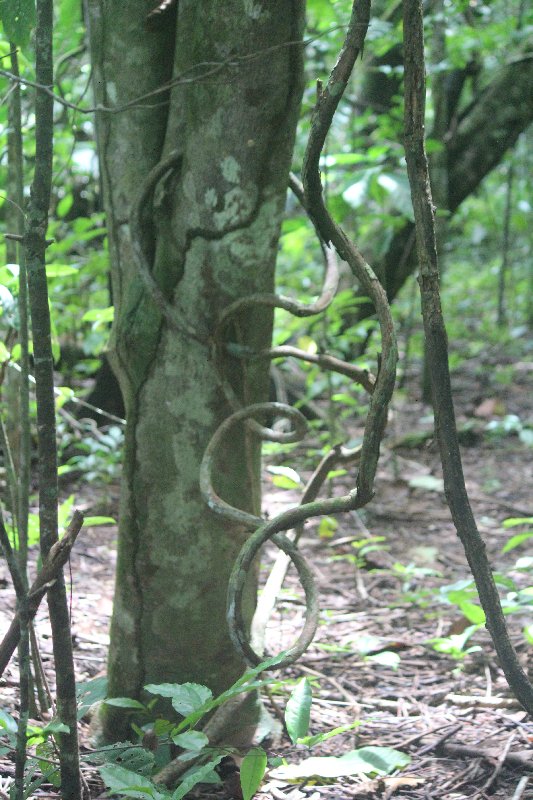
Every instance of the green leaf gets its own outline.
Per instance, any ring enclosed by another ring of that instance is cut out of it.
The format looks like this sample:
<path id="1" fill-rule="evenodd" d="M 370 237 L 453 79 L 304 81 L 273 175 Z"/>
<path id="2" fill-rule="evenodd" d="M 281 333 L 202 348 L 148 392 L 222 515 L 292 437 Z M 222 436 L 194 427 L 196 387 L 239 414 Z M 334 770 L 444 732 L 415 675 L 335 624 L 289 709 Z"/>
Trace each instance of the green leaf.
<path id="1" fill-rule="evenodd" d="M 114 698 L 107 698 L 104 702 L 108 705 L 121 708 L 137 709 L 142 710 L 146 710 L 145 706 L 137 700 L 131 698 L 121 697 Z"/>
<path id="2" fill-rule="evenodd" d="M 165 683 L 157 685 L 151 684 L 144 687 L 146 691 L 164 697 L 170 698 L 173 706 L 177 712 L 185 717 L 201 708 L 213 698 L 211 690 L 204 686 L 195 683 L 175 684 Z"/>
<path id="3" fill-rule="evenodd" d="M 369 746 L 348 752 L 340 757 L 312 757 L 303 761 L 299 764 L 282 766 L 271 772 L 272 776 L 284 780 L 298 780 L 309 779 L 313 777 L 328 778 L 337 778 L 352 775 L 370 774 L 377 775 L 385 775 L 407 766 L 410 762 L 409 756 L 399 751 L 387 747 Z"/>
<path id="4" fill-rule="evenodd" d="M 65 724 L 57 721 L 53 721 L 45 725 L 42 729 L 42 734 L 70 733 L 70 728 Z"/>
<path id="5" fill-rule="evenodd" d="M 267 764 L 267 756 L 264 750 L 258 746 L 248 751 L 241 764 L 240 769 L 240 782 L 243 796 L 243 800 L 251 800 L 260 786 L 266 770 Z"/>
<path id="6" fill-rule="evenodd" d="M 228 689 L 213 699 L 211 693 L 209 698 L 200 708 L 180 722 L 176 730 L 177 733 L 185 728 L 194 726 L 205 714 L 221 705 L 231 698 L 242 693 L 260 689 L 264 686 L 278 683 L 273 679 L 269 679 L 254 681 L 253 678 L 266 669 L 273 668 L 285 657 L 286 653 L 283 651 L 276 655 L 265 660 L 255 667 L 249 669 Z M 173 686 L 168 683 L 167 686 Z M 147 686 L 145 689 L 150 690 Z M 157 689 L 160 687 L 153 687 Z M 207 687 L 200 687 L 204 689 Z"/>
<path id="7" fill-rule="evenodd" d="M 504 553 L 508 552 L 514 549 L 524 542 L 533 537 L 533 531 L 529 531 L 527 532 L 521 533 L 511 537 L 502 548 L 501 552 Z"/>
<path id="8" fill-rule="evenodd" d="M 364 661 L 372 662 L 395 669 L 397 669 L 401 661 L 399 654 L 395 652 L 386 650 L 367 656 Z"/>
<path id="9" fill-rule="evenodd" d="M 56 207 L 56 215 L 59 217 L 64 217 L 72 207 L 74 198 L 72 192 L 69 192 L 59 201 Z"/>
<path id="10" fill-rule="evenodd" d="M 76 694 L 78 706 L 78 719 L 81 719 L 93 705 L 97 702 L 104 700 L 107 694 L 107 677 L 99 677 L 76 685 Z"/>
<path id="11" fill-rule="evenodd" d="M 90 763 L 98 765 L 109 764 L 117 764 L 123 768 L 138 775 L 149 775 L 152 773 L 155 760 L 154 753 L 136 745 L 132 745 L 131 742 L 119 742 L 112 745 L 102 747 L 90 753 L 84 755 L 84 759 Z"/>
<path id="12" fill-rule="evenodd" d="M 318 529 L 319 537 L 323 539 L 332 538 L 334 534 L 338 528 L 338 523 L 333 517 L 325 516 L 321 518 Z"/>
<path id="13" fill-rule="evenodd" d="M 7 712 L 0 708 L 0 727 L 4 729 L 10 733 L 16 733 L 18 728 L 16 720 Z"/>
<path id="14" fill-rule="evenodd" d="M 292 468 L 280 466 L 268 466 L 267 471 L 273 475 L 272 483 L 279 488 L 290 489 L 298 488 L 301 484 L 301 479 L 298 473 Z"/>
<path id="15" fill-rule="evenodd" d="M 78 269 L 70 265 L 64 264 L 56 264 L 52 263 L 46 265 L 46 274 L 48 278 L 52 278 L 65 277 L 79 274 L 78 273 Z"/>
<path id="16" fill-rule="evenodd" d="M 84 519 L 84 526 L 88 527 L 89 526 L 93 527 L 103 525 L 116 524 L 116 520 L 112 517 L 100 516 L 90 516 L 85 518 Z"/>
<path id="17" fill-rule="evenodd" d="M 533 517 L 522 517 L 520 518 L 508 518 L 503 521 L 503 527 L 507 529 L 507 528 L 514 527 L 518 525 L 527 524 L 533 524 Z"/>
<path id="18" fill-rule="evenodd" d="M 35 0 L 0 0 L 0 17 L 2 21 L 6 37 L 15 44 L 24 47 L 29 40 L 31 31 L 35 24 Z"/>
<path id="19" fill-rule="evenodd" d="M 88 321 L 100 324 L 106 324 L 113 321 L 114 317 L 114 306 L 110 306 L 106 308 L 92 309 L 84 313 L 82 317 L 82 321 Z"/>
<path id="20" fill-rule="evenodd" d="M 307 735 L 309 727 L 312 696 L 311 686 L 307 678 L 304 677 L 299 681 L 288 699 L 285 712 L 285 721 L 288 733 L 293 743 L 297 743 L 297 740 Z"/>
<path id="21" fill-rule="evenodd" d="M 533 446 L 533 429 L 527 427 L 523 427 L 518 433 L 519 440 L 524 444 L 528 446 Z"/>
<path id="22" fill-rule="evenodd" d="M 203 778 L 208 776 L 220 762 L 225 755 L 221 754 L 207 764 L 200 766 L 189 772 L 180 785 L 172 795 L 171 800 L 181 800 L 195 786 L 202 781 Z"/>
<path id="23" fill-rule="evenodd" d="M 341 726 L 328 731 L 311 736 L 302 737 L 298 740 L 298 744 L 303 744 L 310 748 L 333 737 L 349 731 L 359 726 L 362 723 L 358 720 L 353 723 Z"/>
<path id="24" fill-rule="evenodd" d="M 4 342 L 0 341 L 0 363 L 7 362 L 10 358 L 10 353 L 6 346 L 5 346 Z"/>
<path id="25" fill-rule="evenodd" d="M 524 637 L 528 643 L 528 644 L 533 645 L 533 624 L 531 625 L 525 626 L 523 631 L 524 635 Z"/>
<path id="26" fill-rule="evenodd" d="M 99 768 L 100 774 L 104 783 L 111 792 L 120 794 L 127 797 L 142 798 L 146 799 L 148 797 L 158 800 L 162 800 L 169 795 L 160 792 L 153 782 L 144 776 L 126 769 L 116 764 L 108 764 Z"/>
<path id="27" fill-rule="evenodd" d="M 468 621 L 476 625 L 481 625 L 485 623 L 485 614 L 482 608 L 478 605 L 467 600 L 465 600 L 458 604 L 461 611 Z"/>
<path id="28" fill-rule="evenodd" d="M 200 751 L 209 743 L 209 739 L 206 734 L 200 731 L 190 730 L 192 731 L 186 731 L 172 736 L 172 741 L 180 747 L 187 750 Z"/>
<path id="29" fill-rule="evenodd" d="M 412 488 L 418 488 L 441 493 L 444 492 L 444 483 L 442 479 L 431 475 L 424 475 L 411 478 L 408 482 L 408 486 Z"/>

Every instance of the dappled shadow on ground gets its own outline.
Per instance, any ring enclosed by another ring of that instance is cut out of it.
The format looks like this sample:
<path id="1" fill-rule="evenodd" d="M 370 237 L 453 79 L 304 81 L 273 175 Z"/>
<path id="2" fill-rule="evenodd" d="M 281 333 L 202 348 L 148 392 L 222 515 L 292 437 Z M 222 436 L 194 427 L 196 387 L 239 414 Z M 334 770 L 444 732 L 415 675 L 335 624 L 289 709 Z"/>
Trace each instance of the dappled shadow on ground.
<path id="1" fill-rule="evenodd" d="M 360 513 L 339 517 L 332 537 L 320 538 L 317 524 L 309 524 L 300 545 L 314 565 L 321 598 L 321 622 L 316 641 L 299 663 L 284 676 L 292 680 L 307 676 L 313 688 L 311 734 L 359 721 L 358 726 L 317 746 L 312 752 L 285 739 L 271 744 L 269 755 L 283 755 L 290 764 L 297 764 L 310 755 L 339 755 L 361 746 L 386 746 L 408 753 L 411 763 L 398 774 L 381 779 L 355 776 L 329 780 L 310 777 L 290 782 L 277 771 L 269 772 L 257 797 L 263 800 L 319 800 L 327 798 L 441 798 L 445 800 L 533 798 L 533 777 L 527 789 L 526 780 L 533 768 L 533 724 L 510 696 L 487 634 L 481 629 L 461 647 L 461 636 L 470 625 L 447 587 L 470 578 L 444 499 L 438 455 L 426 409 L 414 399 L 419 391 L 415 386 L 393 407 L 379 471 L 374 501 Z M 511 533 L 502 526 L 503 519 L 533 515 L 531 500 L 532 448 L 512 433 L 486 431 L 488 424 L 512 414 L 533 426 L 529 396 L 533 366 L 524 361 L 510 383 L 493 388 L 475 377 L 472 366 L 454 380 L 468 489 L 494 568 L 521 589 L 531 584 L 531 572 L 516 566 L 517 558 L 526 555 L 524 547 L 502 555 L 502 548 Z M 94 528 L 81 535 L 71 561 L 73 642 L 79 681 L 104 674 L 112 596 L 115 537 L 114 528 Z M 302 592 L 291 570 L 268 629 L 268 650 L 273 653 L 288 647 L 303 619 Z M 525 624 L 531 624 L 532 606 L 524 603 L 522 612 L 508 616 L 512 637 L 525 668 L 533 668 L 533 654 L 522 633 Z M 0 707 L 13 711 L 17 703 L 17 669 L 12 664 L 0 685 Z M 51 680 L 51 643 L 44 604 L 36 618 L 45 669 Z M 11 618 L 13 598 L 3 563 L 0 588 L 0 624 L 3 630 Z M 264 506 L 270 515 L 296 500 L 294 495 L 267 485 Z M 201 789 L 190 797 L 230 798 L 240 796 L 229 778 L 224 786 Z M 289 688 L 266 699 L 274 715 L 284 708 Z M 333 492 L 353 487 L 350 475 L 337 477 Z M 12 762 L 4 755 L 0 768 L 4 780 L 13 774 Z M 93 798 L 103 791 L 102 785 L 89 773 L 89 785 Z M 98 503 L 85 488 L 78 494 L 88 508 Z M 272 547 L 264 557 L 264 574 L 277 554 Z M 42 786 L 34 796 L 53 796 L 53 789 Z M 437 639 L 448 652 L 438 652 L 431 640 Z M 87 723 L 81 723 L 84 742 L 89 740 Z M 509 583 L 501 596 L 513 590 Z"/>

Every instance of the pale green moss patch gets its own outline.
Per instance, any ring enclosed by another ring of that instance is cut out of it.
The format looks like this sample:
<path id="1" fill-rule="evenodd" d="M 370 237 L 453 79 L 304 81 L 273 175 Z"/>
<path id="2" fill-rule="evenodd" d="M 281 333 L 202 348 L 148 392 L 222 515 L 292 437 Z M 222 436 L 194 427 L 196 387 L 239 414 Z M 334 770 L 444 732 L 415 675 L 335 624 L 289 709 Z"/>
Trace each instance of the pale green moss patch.
<path id="1" fill-rule="evenodd" d="M 221 163 L 221 169 L 223 177 L 230 183 L 238 184 L 240 181 L 241 166 L 233 156 L 226 156 Z"/>

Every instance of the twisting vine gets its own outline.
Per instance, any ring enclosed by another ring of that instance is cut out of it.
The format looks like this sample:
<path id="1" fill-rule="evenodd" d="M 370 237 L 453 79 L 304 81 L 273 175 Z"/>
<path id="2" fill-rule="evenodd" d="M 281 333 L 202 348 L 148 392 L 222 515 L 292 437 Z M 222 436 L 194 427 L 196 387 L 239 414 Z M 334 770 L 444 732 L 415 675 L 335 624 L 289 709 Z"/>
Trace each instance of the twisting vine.
<path id="1" fill-rule="evenodd" d="M 325 279 L 320 297 L 310 306 L 272 294 L 258 294 L 234 301 L 223 313 L 214 336 L 214 361 L 221 365 L 223 349 L 243 358 L 276 358 L 290 356 L 316 363 L 327 369 L 341 372 L 364 386 L 372 396 L 359 457 L 359 468 L 355 488 L 345 496 L 321 500 L 314 500 L 327 472 L 323 470 L 300 506 L 289 510 L 268 521 L 228 505 L 213 489 L 211 474 L 214 454 L 221 439 L 235 424 L 245 421 L 257 436 L 272 441 L 293 441 L 300 436 L 303 420 L 299 412 L 283 404 L 265 403 L 241 408 L 234 392 L 221 374 L 221 381 L 229 403 L 236 410 L 216 431 L 205 453 L 201 469 L 201 490 L 211 510 L 254 532 L 246 541 L 236 561 L 229 583 L 227 617 L 232 641 L 245 660 L 254 665 L 260 663 L 261 657 L 250 644 L 241 609 L 241 601 L 247 575 L 260 548 L 269 539 L 290 556 L 299 574 L 306 597 L 306 615 L 304 627 L 298 639 L 275 668 L 279 669 L 295 662 L 308 647 L 315 633 L 318 617 L 318 602 L 311 571 L 302 555 L 285 532 L 299 526 L 312 517 L 355 510 L 371 501 L 380 444 L 387 417 L 387 410 L 395 382 L 397 351 L 393 325 L 386 295 L 376 276 L 355 245 L 333 220 L 324 203 L 319 168 L 319 160 L 334 114 L 363 45 L 369 20 L 369 1 L 356 0 L 344 45 L 325 89 L 320 88 L 303 167 L 303 187 L 291 179 L 291 184 L 302 200 L 319 236 L 326 261 Z M 381 331 L 382 353 L 377 378 L 329 355 L 312 356 L 295 348 L 273 348 L 255 354 L 237 344 L 224 344 L 223 333 L 238 312 L 255 305 L 283 308 L 300 317 L 318 313 L 329 305 L 335 295 L 338 279 L 335 253 L 345 260 L 375 306 Z M 282 433 L 260 425 L 255 418 L 266 413 L 288 417 L 295 424 L 292 431 Z"/>
<path id="2" fill-rule="evenodd" d="M 294 563 L 306 595 L 306 615 L 304 627 L 298 639 L 275 668 L 283 667 L 295 662 L 311 643 L 318 623 L 318 602 L 311 569 L 296 545 L 303 525 L 311 517 L 356 510 L 367 504 L 373 497 L 373 486 L 380 446 L 396 375 L 397 350 L 393 324 L 385 292 L 375 274 L 355 245 L 333 220 L 324 203 L 319 168 L 319 162 L 326 137 L 358 56 L 361 52 L 369 22 L 369 0 L 354 0 L 351 19 L 343 47 L 325 89 L 320 85 L 303 166 L 303 185 L 294 175 L 290 175 L 290 187 L 303 205 L 314 226 L 320 242 L 325 262 L 325 272 L 322 290 L 316 301 L 308 305 L 276 294 L 260 293 L 236 300 L 227 307 L 219 319 L 212 337 L 213 360 L 217 368 L 221 387 L 233 412 L 216 431 L 205 451 L 200 471 L 200 487 L 207 504 L 212 511 L 252 532 L 238 556 L 229 583 L 227 617 L 232 641 L 245 660 L 254 665 L 262 660 L 250 644 L 241 611 L 241 600 L 247 574 L 258 551 L 267 540 L 272 540 Z M 224 355 L 241 358 L 246 385 L 246 362 L 253 359 L 296 358 L 342 374 L 364 387 L 371 397 L 362 444 L 354 450 L 336 447 L 324 457 L 306 488 L 300 505 L 267 522 L 260 517 L 229 505 L 214 490 L 211 476 L 217 447 L 235 425 L 245 423 L 250 434 L 264 440 L 282 443 L 299 441 L 306 433 L 306 421 L 299 411 L 281 403 L 259 403 L 243 407 L 223 371 Z M 326 353 L 312 354 L 291 346 L 275 347 L 255 352 L 238 341 L 228 343 L 226 334 L 230 323 L 239 339 L 238 314 L 244 310 L 259 306 L 284 309 L 298 317 L 306 317 L 325 311 L 334 298 L 339 284 L 337 256 L 347 262 L 354 276 L 375 307 L 380 328 L 382 351 L 377 376 Z M 183 322 L 164 295 L 151 272 L 143 240 L 145 209 L 149 206 L 157 184 L 166 173 L 180 168 L 180 154 L 174 150 L 149 173 L 131 213 L 130 224 L 133 251 L 141 279 L 168 326 L 197 339 L 196 332 L 184 329 Z M 344 496 L 321 500 L 316 499 L 331 467 L 338 460 L 359 462 L 355 488 Z M 287 418 L 294 427 L 288 431 L 278 431 L 261 423 L 267 415 Z M 293 537 L 285 533 L 294 527 Z"/>

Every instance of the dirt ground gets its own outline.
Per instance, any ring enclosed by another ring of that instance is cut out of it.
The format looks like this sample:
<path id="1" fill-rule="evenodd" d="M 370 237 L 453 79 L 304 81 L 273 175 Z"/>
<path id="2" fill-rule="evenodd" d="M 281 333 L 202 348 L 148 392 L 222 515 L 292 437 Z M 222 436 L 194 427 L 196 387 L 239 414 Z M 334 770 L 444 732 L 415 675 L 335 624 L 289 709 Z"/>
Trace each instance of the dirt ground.
<path id="1" fill-rule="evenodd" d="M 337 518 L 338 526 L 331 538 L 319 538 L 317 524 L 309 523 L 300 545 L 314 566 L 321 602 L 321 622 L 315 642 L 297 665 L 282 676 L 294 679 L 307 675 L 313 688 L 312 734 L 359 720 L 359 726 L 314 748 L 312 755 L 339 755 L 361 746 L 388 746 L 410 755 L 410 765 L 389 778 L 344 777 L 330 782 L 313 779 L 290 783 L 271 770 L 256 797 L 262 800 L 327 800 L 331 798 L 397 798 L 459 800 L 486 798 L 512 800 L 533 799 L 533 722 L 511 697 L 487 633 L 481 630 L 467 643 L 481 648 L 457 660 L 435 650 L 428 640 L 461 633 L 467 624 L 457 607 L 447 602 L 439 588 L 467 578 L 469 571 L 439 484 L 440 466 L 427 409 L 417 400 L 418 388 L 414 383 L 394 404 L 379 466 L 375 500 L 361 512 Z M 502 556 L 501 550 L 510 533 L 501 526 L 505 518 L 532 516 L 533 450 L 514 435 L 491 437 L 485 430 L 487 422 L 513 413 L 533 428 L 533 362 L 515 363 L 512 382 L 500 383 L 490 379 L 496 363 L 501 363 L 502 353 L 488 353 L 475 366 L 468 364 L 453 378 L 459 427 L 464 430 L 462 451 L 470 498 L 493 565 L 524 587 L 531 583 L 531 573 L 515 570 L 516 559 L 527 554 L 527 544 Z M 89 529 L 81 534 L 71 561 L 73 642 L 78 681 L 104 674 L 113 588 L 116 530 L 110 527 Z M 303 618 L 302 594 L 295 576 L 290 571 L 267 634 L 269 653 L 287 648 Z M 508 617 L 512 638 L 523 665 L 533 679 L 533 649 L 523 640 L 522 627 L 533 622 L 531 604 L 521 614 Z M 0 708 L 17 714 L 17 667 L 13 661 L 0 682 Z M 4 562 L 0 564 L 0 630 L 6 630 L 13 610 L 13 595 Z M 44 603 L 35 622 L 45 671 L 53 682 L 49 631 Z M 265 509 L 271 515 L 298 500 L 295 494 L 266 484 Z M 303 745 L 292 746 L 286 735 L 268 751 L 296 764 L 311 754 Z M 227 800 L 240 797 L 230 776 L 223 785 L 204 788 L 189 796 Z M 77 490 L 77 505 L 86 512 L 103 511 L 97 485 Z M 8 754 L 0 759 L 0 798 L 7 796 L 14 766 Z M 93 770 L 87 769 L 87 781 L 93 799 L 104 791 Z M 117 488 L 107 491 L 106 512 L 116 513 Z M 354 485 L 352 475 L 339 478 L 333 491 L 341 491 Z M 56 791 L 44 784 L 32 797 L 57 797 Z M 273 695 L 275 707 L 285 708 L 287 693 Z M 89 744 L 87 722 L 81 722 L 82 742 Z M 275 551 L 265 554 L 265 575 Z M 362 547 L 361 541 L 371 538 L 374 549 Z"/>

